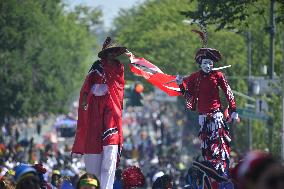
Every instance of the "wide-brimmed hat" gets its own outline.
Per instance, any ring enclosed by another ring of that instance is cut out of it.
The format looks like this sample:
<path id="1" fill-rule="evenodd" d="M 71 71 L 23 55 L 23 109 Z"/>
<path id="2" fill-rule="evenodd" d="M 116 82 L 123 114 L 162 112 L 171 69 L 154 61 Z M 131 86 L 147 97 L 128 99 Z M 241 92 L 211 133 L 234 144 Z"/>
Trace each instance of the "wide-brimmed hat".
<path id="1" fill-rule="evenodd" d="M 98 53 L 98 57 L 101 58 L 105 57 L 105 55 L 109 52 L 115 52 L 115 56 L 118 56 L 126 52 L 126 47 L 124 47 L 116 43 L 111 42 L 111 38 L 109 37 L 107 37 L 103 45 L 103 46 L 102 50 Z"/>
<path id="2" fill-rule="evenodd" d="M 213 61 L 215 63 L 221 60 L 222 56 L 220 52 L 220 51 L 217 50 L 212 48 L 200 48 L 197 52 L 195 58 L 196 62 L 199 64 L 201 64 L 202 59 L 209 59 Z"/>

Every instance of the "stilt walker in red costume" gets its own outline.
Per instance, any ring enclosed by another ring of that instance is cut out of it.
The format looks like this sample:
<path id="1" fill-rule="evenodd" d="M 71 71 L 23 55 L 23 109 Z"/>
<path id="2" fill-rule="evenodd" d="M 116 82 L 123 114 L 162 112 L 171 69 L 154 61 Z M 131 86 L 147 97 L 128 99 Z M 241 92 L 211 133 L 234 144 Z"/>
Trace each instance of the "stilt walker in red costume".
<path id="1" fill-rule="evenodd" d="M 221 60 L 221 53 L 215 49 L 206 47 L 206 31 L 204 32 L 193 30 L 200 35 L 203 41 L 204 48 L 200 48 L 197 52 L 195 58 L 196 63 L 200 66 L 200 70 L 186 77 L 177 76 L 176 81 L 180 88 L 186 100 L 187 109 L 194 110 L 197 104 L 197 110 L 199 114 L 199 123 L 200 127 L 199 136 L 202 142 L 201 147 L 202 151 L 202 155 L 207 162 L 209 162 L 220 175 L 227 177 L 229 169 L 230 149 L 230 145 L 231 137 L 221 109 L 221 103 L 219 95 L 219 87 L 223 90 L 229 105 L 230 120 L 234 121 L 238 120 L 238 114 L 236 111 L 236 105 L 233 93 L 223 73 L 217 68 L 213 68 L 214 64 Z"/>
<path id="2" fill-rule="evenodd" d="M 99 59 L 93 64 L 86 77 L 80 92 L 79 106 L 78 111 L 78 121 L 75 139 L 72 150 L 72 153 L 83 154 L 86 168 L 86 171 L 97 176 L 99 179 L 101 184 L 101 188 L 106 189 L 112 189 L 114 180 L 115 172 L 118 156 L 120 154 L 123 141 L 122 124 L 122 113 L 124 90 L 124 66 L 116 57 L 126 52 L 126 48 L 110 42 L 112 40 L 108 37 L 105 41 L 102 49 L 98 54 Z"/>

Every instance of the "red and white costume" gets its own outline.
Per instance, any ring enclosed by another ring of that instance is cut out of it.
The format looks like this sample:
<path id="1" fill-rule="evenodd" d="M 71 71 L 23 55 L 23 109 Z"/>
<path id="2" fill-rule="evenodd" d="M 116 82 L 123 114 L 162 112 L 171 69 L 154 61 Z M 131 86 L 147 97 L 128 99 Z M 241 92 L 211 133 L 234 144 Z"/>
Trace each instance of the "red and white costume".
<path id="1" fill-rule="evenodd" d="M 89 72 L 81 89 L 79 103 L 81 103 L 83 94 L 88 93 L 87 100 L 88 107 L 86 111 L 80 106 L 78 110 L 78 119 L 76 136 L 72 150 L 73 153 L 84 154 L 97 154 L 102 152 L 103 146 L 110 145 L 118 145 L 122 146 L 123 141 L 122 126 L 122 111 L 124 91 L 124 68 L 123 64 L 119 62 L 112 64 L 107 63 L 107 60 L 102 60 L 101 63 L 97 64 L 94 69 Z"/>
<path id="2" fill-rule="evenodd" d="M 124 47 L 118 47 L 110 43 L 111 38 L 107 38 L 105 42 L 102 51 L 97 55 L 102 59 L 94 63 L 85 79 L 84 83 L 81 89 L 80 94 L 76 135 L 72 149 L 72 153 L 83 154 L 85 163 L 86 171 L 97 176 L 99 179 L 101 184 L 101 188 L 108 189 L 112 189 L 113 185 L 117 161 L 121 151 L 123 142 L 122 123 L 122 112 L 124 92 L 124 67 L 122 63 L 113 58 L 125 52 L 126 48 Z"/>
<path id="3" fill-rule="evenodd" d="M 229 109 L 232 111 L 236 111 L 236 105 L 232 91 L 225 77 L 221 71 L 212 71 L 212 69 L 206 73 L 203 69 L 188 76 L 183 78 L 183 83 L 179 85 L 186 100 L 186 104 L 189 109 L 195 110 L 197 104 L 197 110 L 199 114 L 199 123 L 200 127 L 199 136 L 202 142 L 201 147 L 203 156 L 205 160 L 209 161 L 220 175 L 227 176 L 229 168 L 230 148 L 229 142 L 230 144 L 231 139 L 228 128 L 225 122 L 221 108 L 221 103 L 219 93 L 219 87 L 222 89 L 229 104 Z M 221 59 L 221 55 L 218 50 L 207 48 L 201 48 L 198 52 L 195 59 L 201 65 L 201 60 L 212 61 L 212 68 L 213 66 L 213 61 L 216 62 Z"/>

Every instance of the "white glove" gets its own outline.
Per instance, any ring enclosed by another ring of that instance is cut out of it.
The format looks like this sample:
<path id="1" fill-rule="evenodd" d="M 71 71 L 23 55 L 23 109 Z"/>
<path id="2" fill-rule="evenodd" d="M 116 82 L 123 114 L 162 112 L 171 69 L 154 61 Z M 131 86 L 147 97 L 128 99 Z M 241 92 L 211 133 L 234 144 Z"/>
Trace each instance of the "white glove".
<path id="1" fill-rule="evenodd" d="M 239 118 L 238 113 L 236 112 L 232 112 L 230 118 L 232 122 L 237 122 Z"/>
<path id="2" fill-rule="evenodd" d="M 183 83 L 183 77 L 179 75 L 177 75 L 175 79 L 177 84 L 180 85 Z"/>

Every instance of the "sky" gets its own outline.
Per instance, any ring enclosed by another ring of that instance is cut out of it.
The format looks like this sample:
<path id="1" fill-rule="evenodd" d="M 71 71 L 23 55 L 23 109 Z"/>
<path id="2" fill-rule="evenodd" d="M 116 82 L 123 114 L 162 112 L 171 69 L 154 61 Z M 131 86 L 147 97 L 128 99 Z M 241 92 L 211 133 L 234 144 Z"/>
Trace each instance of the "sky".
<path id="1" fill-rule="evenodd" d="M 111 24 L 113 20 L 118 14 L 119 10 L 122 8 L 127 9 L 139 4 L 140 4 L 145 0 L 65 0 L 66 3 L 72 7 L 79 4 L 86 5 L 92 7 L 98 7 L 102 10 L 103 14 L 103 20 L 105 28 L 108 29 L 111 27 Z"/>

